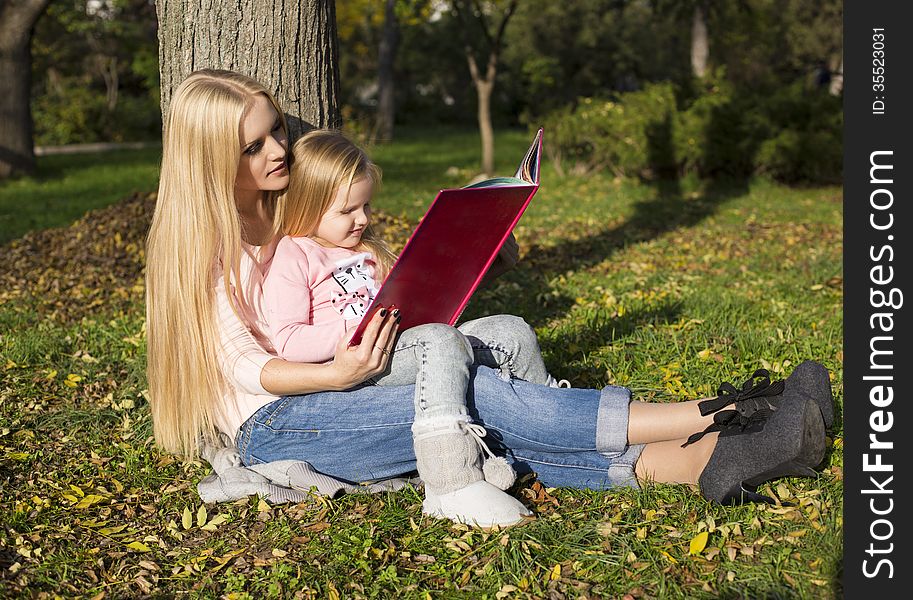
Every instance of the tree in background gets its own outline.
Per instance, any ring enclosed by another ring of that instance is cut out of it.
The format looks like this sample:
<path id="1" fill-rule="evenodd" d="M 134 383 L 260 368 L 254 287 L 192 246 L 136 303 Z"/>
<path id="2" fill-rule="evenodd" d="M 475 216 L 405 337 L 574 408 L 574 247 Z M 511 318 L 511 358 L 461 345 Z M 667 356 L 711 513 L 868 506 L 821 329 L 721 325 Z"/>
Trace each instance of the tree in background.
<path id="1" fill-rule="evenodd" d="M 392 140 L 400 98 L 408 96 L 407 81 L 398 65 L 403 34 L 412 37 L 412 30 L 425 24 L 429 18 L 434 3 L 429 0 L 385 0 L 381 3 L 376 0 L 338 0 L 337 5 L 337 29 L 342 50 L 340 54 L 341 96 L 346 119 L 346 127 L 369 142 Z"/>
<path id="2" fill-rule="evenodd" d="M 325 0 L 302 3 L 295 0 L 274 0 L 249 4 L 227 3 L 205 3 L 201 0 L 157 0 L 160 48 L 159 55 L 161 85 L 162 113 L 166 113 L 172 93 L 184 78 L 196 69 L 209 68 L 234 70 L 255 78 L 272 91 L 288 116 L 291 140 L 311 127 L 340 127 L 341 121 L 338 105 L 339 85 L 335 6 L 333 0 Z"/>
<path id="3" fill-rule="evenodd" d="M 709 39 L 707 27 L 706 8 L 706 2 L 695 2 L 692 9 L 691 44 L 691 51 L 690 56 L 693 74 L 698 78 L 702 78 L 706 75 L 709 56 Z"/>
<path id="4" fill-rule="evenodd" d="M 71 0 L 52 3 L 37 25 L 33 45 L 33 106 L 36 144 L 56 144 L 132 141 L 158 138 L 161 126 L 159 111 L 156 18 L 154 0 Z"/>
<path id="5" fill-rule="evenodd" d="M 49 0 L 0 0 L 0 79 L 4 84 L 4 90 L 0 97 L 0 179 L 8 177 L 15 172 L 29 173 L 35 167 L 33 142 L 32 119 L 30 107 L 31 83 L 31 61 L 30 46 L 35 23 L 47 7 Z"/>
<path id="6" fill-rule="evenodd" d="M 507 39 L 498 87 L 511 98 L 514 114 L 520 115 L 522 122 L 536 121 L 544 114 L 569 105 L 575 105 L 580 97 L 607 96 L 639 89 L 647 82 L 661 80 L 684 82 L 691 78 L 688 59 L 689 33 L 672 16 L 655 12 L 648 3 L 613 0 L 575 0 L 561 3 L 521 2 L 506 35 Z"/>
<path id="7" fill-rule="evenodd" d="M 491 114 L 491 98 L 495 83 L 498 65 L 507 24 L 517 8 L 518 0 L 511 0 L 504 6 L 496 2 L 488 2 L 484 3 L 479 0 L 454 0 L 453 7 L 459 18 L 464 41 L 464 51 L 470 74 L 477 93 L 477 116 L 482 148 L 481 174 L 490 177 L 494 171 L 494 141 Z M 479 68 L 477 57 L 480 47 L 488 58 L 483 62 L 485 70 Z M 473 34 L 473 30 L 481 31 L 482 36 L 481 40 Z"/>
<path id="8" fill-rule="evenodd" d="M 385 0 L 384 21 L 378 53 L 378 102 L 376 128 L 377 135 L 381 140 L 388 141 L 393 139 L 395 115 L 395 81 L 394 70 L 395 60 L 399 39 L 399 24 L 396 12 L 396 0 Z"/>
<path id="9" fill-rule="evenodd" d="M 732 4 L 739 4 L 746 5 L 744 0 L 652 0 L 655 12 L 659 14 L 672 15 L 683 24 L 688 23 L 690 34 L 690 62 L 692 74 L 695 78 L 701 79 L 707 76 L 710 65 L 710 56 L 711 36 L 710 32 L 711 22 L 717 23 L 722 19 L 718 16 Z"/>

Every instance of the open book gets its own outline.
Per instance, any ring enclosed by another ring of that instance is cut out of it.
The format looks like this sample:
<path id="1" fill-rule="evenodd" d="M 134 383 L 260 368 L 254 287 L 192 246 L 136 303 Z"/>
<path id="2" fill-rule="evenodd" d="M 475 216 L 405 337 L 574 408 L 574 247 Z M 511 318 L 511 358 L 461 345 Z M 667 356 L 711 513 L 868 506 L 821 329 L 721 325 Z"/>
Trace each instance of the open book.
<path id="1" fill-rule="evenodd" d="M 364 329 L 376 310 L 385 307 L 399 308 L 402 316 L 400 330 L 428 323 L 455 324 L 487 271 L 538 189 L 542 148 L 542 128 L 537 132 L 514 177 L 495 177 L 461 188 L 440 190 L 383 282 L 369 310 L 353 334 L 349 345 L 359 345 Z"/>

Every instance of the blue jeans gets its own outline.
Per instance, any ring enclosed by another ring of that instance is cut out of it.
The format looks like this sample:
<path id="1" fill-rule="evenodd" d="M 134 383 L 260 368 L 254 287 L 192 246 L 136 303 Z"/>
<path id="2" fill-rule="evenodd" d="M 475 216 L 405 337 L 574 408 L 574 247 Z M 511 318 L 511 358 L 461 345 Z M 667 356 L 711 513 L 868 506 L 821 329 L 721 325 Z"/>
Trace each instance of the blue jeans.
<path id="1" fill-rule="evenodd" d="M 633 468 L 644 446 L 626 444 L 630 395 L 627 388 L 610 386 L 601 390 L 555 388 L 503 377 L 486 366 L 472 367 L 466 405 L 472 419 L 488 429 L 486 439 L 496 454 L 505 455 L 519 474 L 534 472 L 545 486 L 602 489 L 614 486 L 637 486 Z M 243 462 L 248 465 L 285 459 L 305 460 L 320 472 L 351 483 L 381 480 L 414 472 L 416 465 L 411 429 L 414 418 L 414 386 L 382 387 L 368 385 L 344 392 L 324 392 L 307 395 L 283 397 L 261 408 L 241 426 L 236 441 Z"/>

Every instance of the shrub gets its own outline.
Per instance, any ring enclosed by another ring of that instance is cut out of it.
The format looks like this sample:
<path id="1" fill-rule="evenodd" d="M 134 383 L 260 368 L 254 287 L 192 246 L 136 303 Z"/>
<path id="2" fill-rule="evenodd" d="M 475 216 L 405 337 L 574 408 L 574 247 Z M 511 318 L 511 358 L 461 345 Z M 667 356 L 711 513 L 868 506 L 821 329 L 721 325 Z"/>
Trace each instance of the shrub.
<path id="1" fill-rule="evenodd" d="M 685 93 L 670 83 L 648 84 L 643 90 L 622 94 L 615 98 L 583 98 L 574 106 L 555 111 L 546 117 L 545 126 L 549 132 L 548 154 L 560 172 L 568 168 L 577 173 L 607 169 L 619 175 L 653 178 L 659 176 L 692 173 L 704 177 L 766 175 L 784 182 L 812 182 L 831 183 L 839 181 L 842 167 L 842 109 L 840 99 L 800 84 L 781 87 L 771 91 L 740 89 L 727 82 L 720 72 L 704 81 L 704 87 L 689 99 L 675 101 Z"/>
<path id="2" fill-rule="evenodd" d="M 113 110 L 108 109 L 104 90 L 92 87 L 80 78 L 63 78 L 57 82 L 54 88 L 34 98 L 32 109 L 35 127 L 35 145 L 60 145 L 78 143 L 133 141 L 156 139 L 161 135 L 161 117 L 159 103 L 156 95 L 150 94 L 133 95 L 121 93 Z"/>
<path id="3" fill-rule="evenodd" d="M 651 167 L 660 171 L 675 167 L 674 154 L 667 151 L 669 145 L 664 137 L 667 132 L 671 132 L 671 120 L 675 114 L 674 88 L 670 83 L 651 84 L 643 90 L 624 94 L 623 100 L 582 98 L 576 107 L 562 108 L 545 117 L 543 125 L 549 136 L 549 156 L 560 171 L 566 166 L 577 172 L 608 169 L 619 175 L 635 175 Z"/>

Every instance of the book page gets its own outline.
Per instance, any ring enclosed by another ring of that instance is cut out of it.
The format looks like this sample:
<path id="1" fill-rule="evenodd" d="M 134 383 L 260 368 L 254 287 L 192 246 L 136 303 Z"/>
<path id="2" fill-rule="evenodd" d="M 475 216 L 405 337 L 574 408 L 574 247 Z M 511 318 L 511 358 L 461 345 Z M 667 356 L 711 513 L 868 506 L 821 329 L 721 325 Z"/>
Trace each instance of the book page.
<path id="1" fill-rule="evenodd" d="M 522 185 L 536 185 L 538 181 L 542 128 L 537 133 L 531 145 L 526 152 L 521 162 L 517 171 L 513 177 L 497 177 L 488 179 L 472 184 L 463 187 L 463 189 L 483 188 Z"/>
<path id="2" fill-rule="evenodd" d="M 540 127 L 531 145 L 527 151 L 514 177 L 531 184 L 537 184 L 539 177 L 539 166 L 542 130 Z"/>

